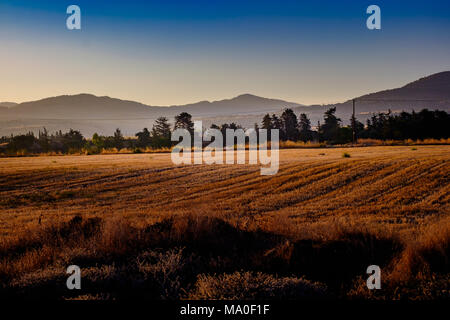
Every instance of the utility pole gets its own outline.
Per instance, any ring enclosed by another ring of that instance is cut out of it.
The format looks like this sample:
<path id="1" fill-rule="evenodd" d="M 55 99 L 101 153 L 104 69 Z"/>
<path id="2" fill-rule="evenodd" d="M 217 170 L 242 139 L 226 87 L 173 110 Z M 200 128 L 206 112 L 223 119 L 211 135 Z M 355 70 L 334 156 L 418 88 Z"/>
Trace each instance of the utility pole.
<path id="1" fill-rule="evenodd" d="M 355 103 L 356 99 L 353 99 L 352 102 L 353 106 L 352 121 L 352 137 L 353 145 L 354 145 L 356 140 L 355 129 L 355 124 L 356 120 L 355 115 Z"/>

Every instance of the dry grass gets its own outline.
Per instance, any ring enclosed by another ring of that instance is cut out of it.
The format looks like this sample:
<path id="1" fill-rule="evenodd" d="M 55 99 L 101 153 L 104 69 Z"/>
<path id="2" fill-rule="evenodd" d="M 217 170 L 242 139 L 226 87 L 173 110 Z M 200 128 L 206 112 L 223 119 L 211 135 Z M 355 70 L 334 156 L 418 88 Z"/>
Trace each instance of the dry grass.
<path id="1" fill-rule="evenodd" d="M 304 279 L 289 277 L 280 278 L 259 272 L 255 274 L 248 272 L 236 272 L 232 274 L 212 275 L 199 275 L 195 288 L 188 299 L 201 300 L 241 300 L 296 299 L 308 298 L 306 299 L 321 298 L 325 296 L 326 289 L 321 285 Z"/>
<path id="2" fill-rule="evenodd" d="M 279 141 L 279 149 L 295 149 L 338 148 L 347 147 L 388 146 L 405 146 L 428 145 L 450 145 L 450 138 L 414 140 L 410 139 L 404 140 L 384 140 L 368 138 L 359 138 L 356 144 L 350 143 L 342 145 L 330 145 L 325 142 L 311 141 Z M 174 147 L 154 148 L 146 147 L 144 148 L 122 148 L 119 150 L 116 148 L 89 149 L 83 148 L 79 151 L 71 150 L 66 154 L 72 156 L 76 155 L 80 156 L 85 155 L 92 155 L 96 154 L 107 155 L 132 154 L 141 153 L 155 154 L 162 153 L 170 153 Z M 0 153 L 0 158 L 17 157 L 32 157 L 37 156 L 41 157 L 56 156 L 61 156 L 66 155 L 61 152 L 57 152 L 53 151 L 44 153 L 34 153 L 24 150 L 20 150 L 15 153 Z M 250 148 L 248 143 L 244 146 L 240 146 L 247 150 Z M 270 149 L 271 145 L 270 140 L 267 144 L 267 148 Z M 193 146 L 190 151 L 194 152 L 196 150 Z M 207 146 L 203 149 L 206 150 Z"/>
<path id="3" fill-rule="evenodd" d="M 172 166 L 169 153 L 15 158 L 1 159 L 0 165 L 0 261 L 1 295 L 58 298 L 103 299 L 142 297 L 161 299 L 199 298 L 270 297 L 274 291 L 287 298 L 299 298 L 303 288 L 322 288 L 321 295 L 380 299 L 448 297 L 450 226 L 449 146 L 424 146 L 412 150 L 407 146 L 286 150 L 280 151 L 280 170 L 276 176 L 260 176 L 259 166 L 241 165 L 206 166 Z M 83 270 L 83 292 L 69 292 L 65 288 L 65 267 L 77 263 Z M 369 292 L 365 286 L 365 268 L 372 263 L 382 267 L 383 291 Z M 249 284 L 236 291 L 231 290 L 236 281 Z M 341 158 L 345 152 L 351 153 L 351 158 Z M 257 286 L 250 285 L 257 278 Z"/>
<path id="4" fill-rule="evenodd" d="M 382 140 L 376 139 L 366 138 L 364 139 L 358 139 L 358 145 L 363 146 L 385 146 L 408 145 L 450 145 L 450 138 L 434 139 L 412 140 L 413 139 L 401 140 Z"/>

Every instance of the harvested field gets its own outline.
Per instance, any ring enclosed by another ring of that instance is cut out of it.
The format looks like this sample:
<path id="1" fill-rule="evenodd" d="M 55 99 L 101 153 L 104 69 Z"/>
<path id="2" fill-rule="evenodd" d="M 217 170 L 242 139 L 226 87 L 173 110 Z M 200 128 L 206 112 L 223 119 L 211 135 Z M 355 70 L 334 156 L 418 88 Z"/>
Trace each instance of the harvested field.
<path id="1" fill-rule="evenodd" d="M 358 148 L 280 149 L 280 170 L 275 176 L 261 176 L 259 165 L 207 165 L 173 166 L 169 154 L 140 154 L 6 158 L 0 160 L 0 277 L 4 278 L 1 291 L 9 295 L 28 295 L 32 297 L 99 299 L 119 298 L 146 292 L 148 298 L 272 298 L 271 294 L 286 298 L 320 297 L 324 296 L 377 299 L 420 298 L 449 298 L 450 212 L 450 145 L 434 146 L 385 146 Z M 72 263 L 86 269 L 82 293 L 67 292 L 65 268 Z M 369 291 L 365 285 L 365 270 L 369 264 L 379 264 L 383 271 L 383 290 Z M 275 288 L 241 288 L 239 293 L 227 287 L 227 281 L 251 282 L 261 278 Z"/>

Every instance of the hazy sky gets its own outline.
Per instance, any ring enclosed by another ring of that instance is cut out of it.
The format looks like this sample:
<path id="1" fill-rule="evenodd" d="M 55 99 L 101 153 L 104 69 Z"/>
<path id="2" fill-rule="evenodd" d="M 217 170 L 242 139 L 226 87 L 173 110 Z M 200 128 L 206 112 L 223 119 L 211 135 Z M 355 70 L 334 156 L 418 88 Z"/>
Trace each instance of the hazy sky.
<path id="1" fill-rule="evenodd" d="M 267 1 L 263 0 L 153 1 L 100 1 L 74 0 L 68 1 L 0 0 L 0 101 L 21 102 L 64 94 L 89 93 L 139 101 L 151 105 L 185 104 L 202 100 L 218 100 L 246 93 L 307 104 L 337 102 L 366 93 L 399 86 L 423 76 L 450 69 L 450 1 L 344 1 Z M 66 7 L 72 4 L 80 5 L 82 17 L 82 30 L 66 30 Z M 366 7 L 375 3 L 381 7 L 382 30 L 371 30 L 366 29 Z"/>

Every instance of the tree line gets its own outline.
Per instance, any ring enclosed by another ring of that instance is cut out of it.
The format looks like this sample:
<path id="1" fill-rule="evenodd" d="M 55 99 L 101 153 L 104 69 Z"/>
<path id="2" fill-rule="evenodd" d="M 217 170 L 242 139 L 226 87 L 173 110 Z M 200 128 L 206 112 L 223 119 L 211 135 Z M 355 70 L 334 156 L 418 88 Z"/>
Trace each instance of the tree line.
<path id="1" fill-rule="evenodd" d="M 352 116 L 350 120 L 351 126 L 343 126 L 341 119 L 336 116 L 336 108 L 330 108 L 324 114 L 323 122 L 313 129 L 310 120 L 306 114 L 302 113 L 298 117 L 292 109 L 285 109 L 280 116 L 267 114 L 263 118 L 261 124 L 255 124 L 255 130 L 268 129 L 270 140 L 270 129 L 278 129 L 280 140 L 285 141 L 313 141 L 324 142 L 328 144 L 345 144 L 359 138 L 368 138 L 385 140 L 428 139 L 450 138 L 450 114 L 445 111 L 431 111 L 427 109 L 417 112 L 393 114 L 392 112 L 375 114 L 367 120 L 366 126 Z M 50 134 L 45 128 L 39 132 L 37 136 L 32 132 L 25 134 L 0 138 L 0 152 L 8 154 L 27 153 L 46 153 L 50 152 L 63 153 L 75 153 L 84 152 L 88 154 L 99 154 L 102 150 L 115 148 L 119 151 L 126 148 L 138 153 L 147 148 L 159 149 L 172 147 L 176 142 L 171 141 L 172 130 L 182 128 L 194 133 L 194 124 L 190 113 L 184 112 L 175 117 L 173 127 L 166 117 L 158 117 L 150 131 L 147 127 L 136 133 L 134 137 L 124 137 L 120 129 L 116 129 L 112 136 L 105 136 L 95 133 L 91 139 L 86 139 L 79 131 L 71 129 L 64 133 L 60 131 Z M 210 128 L 220 130 L 225 138 L 226 129 L 244 129 L 239 125 L 234 123 L 226 124 L 219 125 L 212 124 Z"/>
<path id="2" fill-rule="evenodd" d="M 365 125 L 352 116 L 350 119 L 350 126 L 342 126 L 342 120 L 336 116 L 336 107 L 327 110 L 324 114 L 324 120 L 322 124 L 319 122 L 315 130 L 312 129 L 311 122 L 307 115 L 303 113 L 298 116 L 290 109 L 285 109 L 280 117 L 275 114 L 266 114 L 262 121 L 262 129 L 279 129 L 280 135 L 280 139 L 284 141 L 312 141 L 325 142 L 329 144 L 345 144 L 353 141 L 359 138 L 367 138 L 384 140 L 429 139 L 441 139 L 450 137 L 450 114 L 445 111 L 423 109 L 419 112 L 402 112 L 398 114 L 393 114 L 390 110 L 386 113 L 380 113 L 372 115 L 367 121 Z"/>
<path id="3" fill-rule="evenodd" d="M 151 130 L 145 128 L 141 131 L 137 132 L 134 137 L 125 137 L 118 127 L 112 136 L 105 136 L 94 133 L 91 139 L 86 139 L 80 131 L 71 129 L 67 132 L 63 133 L 61 130 L 51 134 L 44 128 L 40 130 L 37 136 L 32 132 L 26 134 L 6 136 L 0 138 L 0 152 L 8 154 L 27 153 L 35 154 L 52 152 L 65 154 L 70 153 L 78 153 L 83 152 L 89 154 L 96 154 L 108 149 L 116 149 L 119 151 L 123 149 L 130 149 L 136 152 L 140 152 L 144 149 L 149 148 L 156 149 L 169 148 L 174 144 L 171 140 L 172 127 L 169 121 L 166 117 L 159 117 L 155 122 Z M 188 129 L 191 133 L 195 130 L 191 114 L 184 112 L 175 117 L 174 130 L 180 128 Z"/>

